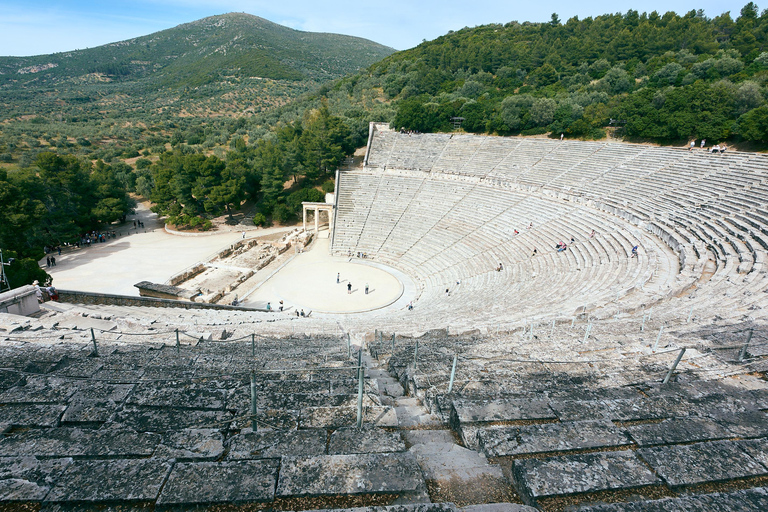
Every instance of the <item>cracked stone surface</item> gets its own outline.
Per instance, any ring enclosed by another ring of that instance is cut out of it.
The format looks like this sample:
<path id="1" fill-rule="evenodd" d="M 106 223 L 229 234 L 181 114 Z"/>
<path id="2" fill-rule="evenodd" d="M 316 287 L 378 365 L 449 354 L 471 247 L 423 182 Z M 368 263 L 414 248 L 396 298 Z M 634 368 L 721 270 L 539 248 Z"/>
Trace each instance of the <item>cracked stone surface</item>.
<path id="1" fill-rule="evenodd" d="M 736 441 L 714 441 L 685 445 L 669 446 L 639 449 L 637 453 L 671 486 L 684 486 L 768 474 L 768 469 L 744 452 Z"/>
<path id="2" fill-rule="evenodd" d="M 691 417 L 689 418 L 677 418 L 665 420 L 659 423 L 634 425 L 626 427 L 631 436 L 639 446 L 648 446 L 712 440 L 716 440 L 731 437 L 730 433 L 722 426 L 709 419 Z"/>
<path id="3" fill-rule="evenodd" d="M 51 486 L 73 460 L 69 458 L 39 460 L 34 457 L 0 457 L 0 501 L 41 501 L 48 493 Z"/>
<path id="4" fill-rule="evenodd" d="M 635 455 L 632 451 L 609 452 L 553 457 L 545 459 L 530 459 L 514 461 L 512 468 L 515 479 L 528 497 L 533 500 L 543 497 L 601 491 L 609 489 L 628 489 L 650 485 L 658 485 L 660 481 Z"/>
<path id="5" fill-rule="evenodd" d="M 687 496 L 679 498 L 671 498 L 626 503 L 580 506 L 574 512 L 689 512 L 716 511 L 741 512 L 762 512 L 768 509 L 768 488 L 754 488 L 727 493 L 718 493 Z"/>
<path id="6" fill-rule="evenodd" d="M 270 460 L 241 460 L 241 461 L 176 463 L 157 501 L 158 505 L 177 505 L 256 502 L 273 501 L 278 469 L 278 461 Z"/>
<path id="7" fill-rule="evenodd" d="M 66 427 L 48 429 L 30 430 L 6 437 L 0 440 L 0 456 L 29 455 L 43 457 L 144 457 L 150 456 L 160 440 L 159 436 L 150 434 L 121 429 L 109 430 L 94 430 Z"/>
<path id="8" fill-rule="evenodd" d="M 156 450 L 154 456 L 160 458 L 175 459 L 179 461 L 198 460 L 217 460 L 224 452 L 224 439 L 221 431 L 214 429 L 184 429 L 179 431 L 166 432 Z"/>
<path id="9" fill-rule="evenodd" d="M 347 427 L 335 430 L 330 437 L 328 452 L 332 455 L 339 454 L 373 453 L 402 452 L 406 450 L 405 444 L 398 432 L 390 432 L 374 426 L 364 424 L 361 429 L 354 427 Z"/>
<path id="10" fill-rule="evenodd" d="M 33 427 L 37 428 L 46 427 L 54 427 L 58 425 L 66 406 L 62 405 L 38 405 L 16 404 L 8 404 L 0 407 L 0 423 L 18 427 Z"/>
<path id="11" fill-rule="evenodd" d="M 171 469 L 171 461 L 159 459 L 119 459 L 121 460 L 75 461 L 70 464 L 46 497 L 46 501 L 55 502 L 105 502 L 123 500 L 151 501 L 156 499 Z"/>
<path id="12" fill-rule="evenodd" d="M 482 430 L 478 432 L 478 441 L 481 448 L 487 456 L 492 457 L 537 453 L 542 453 L 596 448 L 621 446 L 631 444 L 625 433 L 607 420 L 542 424 L 516 427 L 506 427 Z"/>
<path id="13" fill-rule="evenodd" d="M 308 429 L 304 430 L 293 430 L 289 431 L 275 430 L 242 433 L 234 436 L 229 440 L 230 448 L 227 456 L 227 460 L 248 459 L 277 458 L 284 456 L 303 456 L 322 455 L 326 453 L 327 433 L 325 429 Z"/>
<path id="14" fill-rule="evenodd" d="M 418 465 L 413 455 L 407 452 L 399 453 L 352 455 L 330 455 L 311 457 L 282 457 L 276 496 L 287 497 L 360 494 L 367 493 L 414 493 L 424 488 L 424 482 Z"/>

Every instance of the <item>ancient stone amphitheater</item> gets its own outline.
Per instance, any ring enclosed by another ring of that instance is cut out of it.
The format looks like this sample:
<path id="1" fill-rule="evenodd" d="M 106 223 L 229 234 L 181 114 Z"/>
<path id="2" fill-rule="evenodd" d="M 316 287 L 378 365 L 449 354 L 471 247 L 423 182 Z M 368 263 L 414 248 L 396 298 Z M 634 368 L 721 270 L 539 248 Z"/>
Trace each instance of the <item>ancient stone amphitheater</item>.
<path id="1" fill-rule="evenodd" d="M 0 510 L 290 510 L 363 508 L 414 512 L 611 511 L 768 511 L 768 406 L 765 261 L 768 244 L 768 157 L 731 151 L 721 154 L 627 144 L 441 134 L 404 135 L 373 124 L 363 167 L 340 172 L 332 254 L 390 268 L 408 280 L 402 299 L 383 309 L 363 313 L 301 317 L 279 313 L 56 304 L 37 318 L 0 318 Z"/>

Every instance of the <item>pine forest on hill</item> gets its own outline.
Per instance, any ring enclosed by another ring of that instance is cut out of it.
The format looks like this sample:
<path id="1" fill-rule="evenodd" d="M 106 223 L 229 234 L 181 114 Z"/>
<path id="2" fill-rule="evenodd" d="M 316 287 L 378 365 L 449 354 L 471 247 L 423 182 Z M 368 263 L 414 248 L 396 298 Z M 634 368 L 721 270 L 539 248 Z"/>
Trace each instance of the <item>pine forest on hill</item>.
<path id="1" fill-rule="evenodd" d="M 26 259 L 40 256 L 42 247 L 74 241 L 80 232 L 109 224 L 130 210 L 129 192 L 151 199 L 156 211 L 180 228 L 209 229 L 211 216 L 235 212 L 246 200 L 257 206 L 255 224 L 290 221 L 300 210 L 301 200 L 322 200 L 323 191 L 333 190 L 332 176 L 345 157 L 365 143 L 369 121 L 390 122 L 394 127 L 427 132 L 452 130 L 451 117 L 463 117 L 462 130 L 474 133 L 544 135 L 598 140 L 606 136 L 681 145 L 694 138 L 764 150 L 768 142 L 768 12 L 749 2 L 737 14 L 725 13 L 709 18 L 701 10 L 683 14 L 630 12 L 562 21 L 554 13 L 549 23 L 514 22 L 461 29 L 401 53 L 359 38 L 298 32 L 249 15 L 235 14 L 213 17 L 145 37 L 88 50 L 26 58 L 0 58 L 0 246 Z M 75 181 L 81 186 L 79 194 L 65 194 Z"/>

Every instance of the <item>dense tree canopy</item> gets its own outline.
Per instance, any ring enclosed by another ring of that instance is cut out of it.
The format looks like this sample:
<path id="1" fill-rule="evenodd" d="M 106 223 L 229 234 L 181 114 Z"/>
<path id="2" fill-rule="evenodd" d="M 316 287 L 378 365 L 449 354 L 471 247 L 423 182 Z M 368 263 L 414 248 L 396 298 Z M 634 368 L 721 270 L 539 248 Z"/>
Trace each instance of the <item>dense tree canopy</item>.
<path id="1" fill-rule="evenodd" d="M 16 258 L 14 265 L 7 273 L 16 281 L 15 286 L 30 282 L 35 279 L 45 282 L 45 272 L 38 269 L 37 261 L 44 256 L 44 247 L 78 242 L 84 232 L 101 228 L 117 220 L 123 219 L 133 209 L 134 203 L 128 196 L 113 167 L 100 161 L 94 166 L 71 155 L 60 156 L 49 152 L 39 154 L 34 168 L 11 172 L 0 169 L 0 246 L 4 251 L 4 258 Z"/>

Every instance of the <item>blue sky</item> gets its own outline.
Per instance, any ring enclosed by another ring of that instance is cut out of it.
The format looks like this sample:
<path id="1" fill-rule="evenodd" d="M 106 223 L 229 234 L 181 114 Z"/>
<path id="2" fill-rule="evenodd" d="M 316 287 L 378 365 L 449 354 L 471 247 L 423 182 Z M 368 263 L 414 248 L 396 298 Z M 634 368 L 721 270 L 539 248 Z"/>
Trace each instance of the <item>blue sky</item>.
<path id="1" fill-rule="evenodd" d="M 651 0 L 626 2 L 601 0 L 568 1 L 560 0 L 543 1 L 401 0 L 342 0 L 329 3 L 304 0 L 183 0 L 103 1 L 0 0 L 0 55 L 20 56 L 45 54 L 97 46 L 148 34 L 208 16 L 230 12 L 246 12 L 298 30 L 338 33 L 364 37 L 400 50 L 415 46 L 423 40 L 430 40 L 453 30 L 490 23 L 505 23 L 511 21 L 548 21 L 554 11 L 564 21 L 575 15 L 581 18 L 632 9 L 642 12 L 658 11 L 662 13 L 671 10 L 682 14 L 694 9 L 703 9 L 708 17 L 714 17 L 728 10 L 735 19 L 747 0 L 736 2 L 706 0 L 695 2 L 680 0 Z M 767 6 L 756 2 L 761 10 Z"/>

